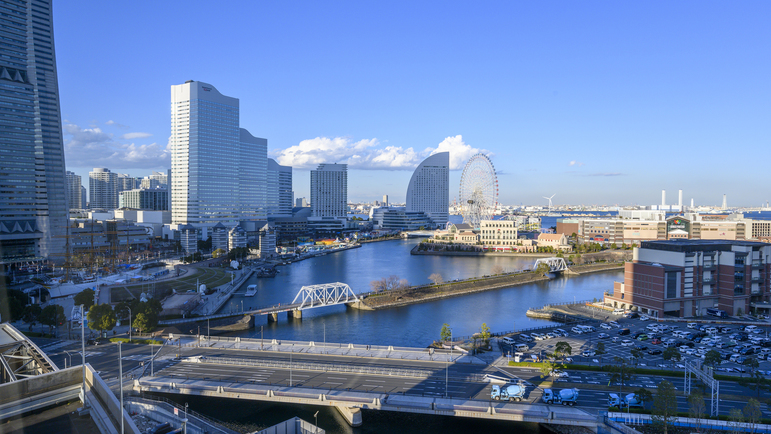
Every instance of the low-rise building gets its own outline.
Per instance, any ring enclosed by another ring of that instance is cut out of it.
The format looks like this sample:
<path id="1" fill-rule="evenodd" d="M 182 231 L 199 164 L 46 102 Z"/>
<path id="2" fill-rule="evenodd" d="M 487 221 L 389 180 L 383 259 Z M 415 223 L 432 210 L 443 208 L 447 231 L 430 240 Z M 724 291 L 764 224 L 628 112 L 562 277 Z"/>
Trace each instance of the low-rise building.
<path id="1" fill-rule="evenodd" d="M 537 243 L 538 247 L 550 247 L 557 251 L 568 251 L 572 250 L 572 246 L 568 242 L 567 238 L 564 234 L 560 233 L 554 234 L 542 233 L 538 235 Z"/>
<path id="2" fill-rule="evenodd" d="M 518 233 L 517 226 L 517 222 L 512 220 L 480 220 L 479 237 L 479 242 L 485 246 L 513 246 L 517 244 Z"/>
<path id="3" fill-rule="evenodd" d="M 633 260 L 625 264 L 624 282 L 615 282 L 613 293 L 605 295 L 605 302 L 615 307 L 627 309 L 636 307 L 642 312 L 657 317 L 669 316 L 686 317 L 705 315 L 709 308 L 723 310 L 729 315 L 737 315 L 768 305 L 771 295 L 769 283 L 771 279 L 771 244 L 737 240 L 697 240 L 676 239 L 643 242 L 641 247 L 634 249 Z"/>

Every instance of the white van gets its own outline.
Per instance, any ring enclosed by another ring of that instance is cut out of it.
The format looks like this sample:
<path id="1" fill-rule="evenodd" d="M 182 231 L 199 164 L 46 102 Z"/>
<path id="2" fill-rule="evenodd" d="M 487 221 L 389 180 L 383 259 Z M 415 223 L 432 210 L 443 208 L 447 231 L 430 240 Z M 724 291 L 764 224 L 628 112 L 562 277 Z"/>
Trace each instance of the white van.
<path id="1" fill-rule="evenodd" d="M 687 326 L 688 329 L 696 329 L 698 325 L 697 323 L 688 323 Z"/>
<path id="2" fill-rule="evenodd" d="M 625 313 L 624 309 L 617 308 L 612 311 L 613 315 L 623 315 Z"/>
<path id="3" fill-rule="evenodd" d="M 747 333 L 755 333 L 755 331 L 757 328 L 757 326 L 753 325 L 749 325 L 745 327 L 744 331 Z"/>
<path id="4" fill-rule="evenodd" d="M 520 343 L 515 346 L 515 350 L 519 352 L 523 352 L 528 350 L 529 348 L 530 347 L 526 344 L 524 344 Z"/>
<path id="5" fill-rule="evenodd" d="M 511 345 L 515 344 L 515 340 L 511 337 L 504 337 L 503 339 L 502 337 L 502 342 L 506 344 Z"/>

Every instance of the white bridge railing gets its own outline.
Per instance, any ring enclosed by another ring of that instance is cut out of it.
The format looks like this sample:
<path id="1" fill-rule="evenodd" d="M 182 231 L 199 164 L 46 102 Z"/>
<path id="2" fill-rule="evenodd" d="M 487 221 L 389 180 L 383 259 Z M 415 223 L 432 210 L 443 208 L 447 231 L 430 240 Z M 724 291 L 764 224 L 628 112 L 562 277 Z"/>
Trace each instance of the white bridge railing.
<path id="1" fill-rule="evenodd" d="M 537 259 L 534 265 L 535 270 L 541 264 L 545 264 L 549 267 L 551 272 L 564 271 L 568 269 L 567 265 L 563 258 L 557 257 L 553 257 L 549 258 L 543 258 Z"/>
<path id="2" fill-rule="evenodd" d="M 335 283 L 321 284 L 317 285 L 303 286 L 290 305 L 298 305 L 294 308 L 299 310 L 316 307 L 330 305 L 341 304 L 360 300 L 357 296 L 347 284 L 337 282 Z"/>

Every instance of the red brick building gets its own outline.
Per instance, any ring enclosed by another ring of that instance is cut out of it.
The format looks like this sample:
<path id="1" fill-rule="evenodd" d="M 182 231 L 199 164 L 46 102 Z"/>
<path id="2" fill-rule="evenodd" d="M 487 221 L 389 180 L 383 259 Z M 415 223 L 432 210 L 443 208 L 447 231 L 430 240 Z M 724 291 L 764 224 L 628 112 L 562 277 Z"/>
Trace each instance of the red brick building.
<path id="1" fill-rule="evenodd" d="M 771 306 L 771 291 L 769 281 L 771 274 L 771 244 L 759 242 L 740 241 L 704 240 L 676 240 L 647 241 L 634 250 L 633 261 L 625 264 L 624 282 L 615 282 L 613 293 L 605 295 L 605 301 L 613 306 L 628 309 L 636 306 L 640 312 L 657 317 L 669 316 L 688 317 L 705 315 L 708 308 L 716 308 L 724 311 L 729 315 L 736 315 L 754 310 L 768 311 Z"/>

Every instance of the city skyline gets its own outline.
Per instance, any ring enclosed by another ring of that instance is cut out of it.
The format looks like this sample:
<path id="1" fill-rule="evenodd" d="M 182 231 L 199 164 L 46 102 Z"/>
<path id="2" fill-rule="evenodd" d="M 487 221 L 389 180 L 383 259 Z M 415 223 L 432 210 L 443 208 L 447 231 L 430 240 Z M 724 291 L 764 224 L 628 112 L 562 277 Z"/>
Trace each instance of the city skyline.
<path id="1" fill-rule="evenodd" d="M 686 204 L 721 206 L 722 194 L 728 194 L 729 206 L 760 206 L 771 193 L 748 185 L 765 185 L 763 161 L 768 157 L 769 48 L 763 43 L 771 36 L 764 20 L 771 6 L 753 1 L 727 8 L 715 3 L 580 5 L 491 4 L 476 8 L 447 4 L 440 10 L 419 5 L 402 15 L 404 4 L 325 7 L 308 3 L 298 10 L 292 5 L 254 5 L 246 2 L 215 10 L 202 3 L 153 5 L 152 9 L 88 2 L 54 5 L 67 168 L 84 178 L 96 166 L 139 177 L 168 167 L 168 86 L 192 79 L 216 84 L 225 95 L 237 95 L 243 102 L 242 117 L 256 135 L 270 140 L 269 158 L 293 167 L 295 197 L 309 197 L 309 170 L 321 163 L 346 163 L 349 167 L 351 201 L 373 201 L 388 193 L 394 202 L 403 202 L 410 175 L 431 150 L 451 152 L 450 201 L 456 197 L 461 164 L 477 150 L 488 153 L 499 170 L 500 203 L 538 205 L 555 192 L 554 204 L 659 204 L 659 191 L 684 189 Z M 189 26 L 216 30 L 190 36 L 184 45 L 176 43 L 177 30 L 164 24 L 171 13 Z M 260 26 L 246 25 L 252 15 L 265 18 Z M 142 23 L 144 32 L 129 30 L 129 23 Z M 103 64 L 112 65 L 110 74 L 101 73 Z"/>

